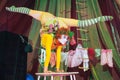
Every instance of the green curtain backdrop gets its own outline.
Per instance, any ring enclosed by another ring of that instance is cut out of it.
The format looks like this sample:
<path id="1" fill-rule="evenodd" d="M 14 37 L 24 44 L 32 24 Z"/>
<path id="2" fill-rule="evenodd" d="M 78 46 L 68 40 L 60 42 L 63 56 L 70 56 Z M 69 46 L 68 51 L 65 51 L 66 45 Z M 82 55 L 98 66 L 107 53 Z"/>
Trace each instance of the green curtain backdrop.
<path id="1" fill-rule="evenodd" d="M 85 32 L 80 31 L 80 33 L 79 33 L 82 39 L 88 39 L 88 41 L 82 41 L 83 46 L 86 47 L 90 48 L 94 48 L 103 49 L 101 48 L 112 49 L 113 51 L 113 57 L 114 63 L 117 68 L 117 70 L 120 70 L 120 63 L 119 48 L 119 44 L 117 43 L 120 43 L 119 40 L 119 33 L 115 27 L 114 24 L 105 22 L 99 22 L 98 24 L 92 25 L 88 27 L 81 27 L 81 29 L 89 30 L 88 31 L 88 33 L 83 33 Z M 45 11 L 49 12 L 57 16 L 64 17 L 71 17 L 71 15 L 72 11 L 70 14 L 71 8 L 71 4 L 73 0 L 36 0 L 35 8 L 34 9 L 38 10 Z M 98 17 L 103 15 L 100 8 L 99 1 L 100 0 L 76 0 L 76 12 L 78 19 L 83 20 L 87 19 L 92 18 Z M 113 80 L 113 77 L 110 71 L 110 70 L 103 71 L 103 66 L 100 65 L 100 63 L 97 63 L 96 66 L 92 65 L 91 64 L 91 69 L 94 80 Z M 29 40 L 30 38 L 33 42 L 34 50 L 40 46 L 36 44 L 39 44 L 40 40 L 39 35 L 39 31 L 41 27 L 41 25 L 39 21 L 33 19 L 33 20 L 30 33 L 29 36 Z M 115 9 L 118 11 L 119 13 L 119 9 Z M 113 1 L 114 3 L 116 2 L 114 1 Z M 118 49 L 118 50 L 116 49 L 117 47 Z M 110 29 L 112 30 L 109 30 Z M 39 54 L 39 51 L 38 52 Z"/>
<path id="2" fill-rule="evenodd" d="M 83 42 L 83 45 L 86 47 L 98 48 L 103 49 L 101 48 L 112 49 L 113 51 L 113 58 L 118 69 L 119 69 L 120 65 L 119 58 L 120 60 L 119 53 L 118 54 L 117 50 L 114 45 L 115 45 L 113 41 L 112 42 L 112 38 L 107 27 L 111 27 L 105 24 L 107 23 L 102 22 L 100 23 L 99 23 L 96 25 L 92 25 L 92 26 L 88 28 L 89 32 L 88 35 L 89 41 L 87 42 Z M 77 2 L 79 2 L 85 5 L 87 5 L 88 10 L 87 8 L 89 18 L 93 18 L 95 17 L 102 16 L 102 15 L 99 5 L 98 0 L 87 0 L 89 1 L 83 0 L 77 0 Z M 113 78 L 109 71 L 110 70 L 104 71 L 103 72 L 103 68 L 99 63 L 95 66 L 91 65 L 92 74 L 93 74 L 95 80 L 113 80 Z M 86 38 L 86 37 L 85 33 L 80 32 L 82 38 Z M 80 6 L 81 5 L 75 5 L 77 6 L 77 10 L 80 10 L 81 9 Z M 81 17 L 79 13 L 78 16 L 78 18 L 81 19 L 82 17 L 82 15 Z M 112 28 L 112 23 L 111 26 Z M 103 46 L 101 45 L 104 44 Z"/>

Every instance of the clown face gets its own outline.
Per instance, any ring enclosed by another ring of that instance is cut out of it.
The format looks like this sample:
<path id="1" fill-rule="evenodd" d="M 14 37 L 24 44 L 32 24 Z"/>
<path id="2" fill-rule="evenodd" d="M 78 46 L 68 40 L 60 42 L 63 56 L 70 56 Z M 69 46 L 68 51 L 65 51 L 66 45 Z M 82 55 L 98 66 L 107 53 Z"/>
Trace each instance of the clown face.
<path id="1" fill-rule="evenodd" d="M 58 41 L 63 45 L 67 42 L 68 38 L 68 36 L 66 35 L 61 35 L 61 38 L 58 38 Z"/>

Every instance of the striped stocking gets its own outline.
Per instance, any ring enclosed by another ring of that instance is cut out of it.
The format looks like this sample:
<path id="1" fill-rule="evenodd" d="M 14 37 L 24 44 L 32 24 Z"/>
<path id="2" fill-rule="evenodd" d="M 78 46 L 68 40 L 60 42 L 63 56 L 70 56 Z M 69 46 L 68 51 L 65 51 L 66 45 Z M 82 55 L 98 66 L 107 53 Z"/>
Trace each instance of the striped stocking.
<path id="1" fill-rule="evenodd" d="M 111 16 L 100 16 L 102 17 L 92 18 L 94 19 L 83 20 L 79 20 L 78 25 L 78 26 L 82 27 L 87 26 L 89 26 L 96 23 L 100 22 L 109 21 L 107 20 L 112 20 L 114 18 Z"/>
<path id="2" fill-rule="evenodd" d="M 29 14 L 30 9 L 29 8 L 21 7 L 17 7 L 17 8 L 14 6 L 10 6 L 12 7 L 6 7 L 6 10 L 13 12 L 23 13 L 24 14 Z"/>

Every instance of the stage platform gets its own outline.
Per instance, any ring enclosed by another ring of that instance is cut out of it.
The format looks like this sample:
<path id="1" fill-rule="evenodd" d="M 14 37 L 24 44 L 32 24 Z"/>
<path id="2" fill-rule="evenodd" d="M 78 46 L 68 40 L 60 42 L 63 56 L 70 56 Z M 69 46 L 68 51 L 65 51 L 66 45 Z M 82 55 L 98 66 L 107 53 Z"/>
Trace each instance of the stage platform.
<path id="1" fill-rule="evenodd" d="M 75 75 L 79 73 L 80 72 L 62 72 L 60 73 L 56 72 L 53 72 L 49 73 L 34 73 L 38 76 L 37 80 L 40 80 L 40 77 L 43 76 L 44 76 L 44 80 L 46 80 L 46 77 L 49 76 L 51 77 L 51 80 L 54 80 L 55 75 L 56 76 L 60 76 L 60 80 L 63 80 L 63 77 L 66 76 L 70 76 L 70 80 L 76 80 L 76 79 Z"/>

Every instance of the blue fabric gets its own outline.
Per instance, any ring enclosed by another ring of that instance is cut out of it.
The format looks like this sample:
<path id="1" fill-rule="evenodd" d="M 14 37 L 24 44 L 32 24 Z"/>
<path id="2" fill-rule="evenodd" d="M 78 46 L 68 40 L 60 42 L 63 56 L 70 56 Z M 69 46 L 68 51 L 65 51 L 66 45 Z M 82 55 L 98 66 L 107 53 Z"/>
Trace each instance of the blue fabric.
<path id="1" fill-rule="evenodd" d="M 26 80 L 34 80 L 34 78 L 31 74 L 27 74 L 26 76 Z"/>

